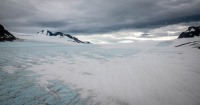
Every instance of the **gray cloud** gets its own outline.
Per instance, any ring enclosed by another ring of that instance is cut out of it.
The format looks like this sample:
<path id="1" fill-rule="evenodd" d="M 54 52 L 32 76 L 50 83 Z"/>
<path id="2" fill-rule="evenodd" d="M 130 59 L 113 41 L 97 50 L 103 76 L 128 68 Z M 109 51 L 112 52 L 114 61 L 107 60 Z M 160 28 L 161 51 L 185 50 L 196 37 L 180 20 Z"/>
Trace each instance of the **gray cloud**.
<path id="1" fill-rule="evenodd" d="M 37 25 L 40 25 L 38 26 L 49 28 L 49 27 L 53 28 L 57 28 L 66 26 L 67 24 L 65 22 L 61 21 L 37 21 L 33 22 Z"/>
<path id="2" fill-rule="evenodd" d="M 152 29 L 169 25 L 184 23 L 196 22 L 199 23 L 200 19 L 200 0 L 137 0 L 41 0 L 1 0 L 0 7 L 0 23 L 12 31 L 21 32 L 34 33 L 44 28 L 48 28 L 52 29 L 56 31 L 64 31 L 64 32 L 77 34 L 78 33 L 87 33 L 91 34 L 98 33 L 103 33 L 117 31 L 125 29 L 146 29 Z"/>

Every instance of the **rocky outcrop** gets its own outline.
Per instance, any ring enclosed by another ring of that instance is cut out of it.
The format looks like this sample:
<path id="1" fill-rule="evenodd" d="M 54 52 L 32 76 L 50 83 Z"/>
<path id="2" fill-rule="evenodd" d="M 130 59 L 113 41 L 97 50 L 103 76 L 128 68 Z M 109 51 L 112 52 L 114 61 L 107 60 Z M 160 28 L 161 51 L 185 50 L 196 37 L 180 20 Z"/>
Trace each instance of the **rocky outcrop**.
<path id="1" fill-rule="evenodd" d="M 36 34 L 44 34 L 50 36 L 54 36 L 54 35 L 51 31 L 47 30 L 42 30 Z"/>
<path id="2" fill-rule="evenodd" d="M 92 44 L 90 42 L 86 41 L 82 41 L 75 37 L 70 35 L 71 34 L 67 34 L 60 32 L 56 32 L 54 33 L 48 30 L 42 30 L 36 34 L 51 36 L 60 36 L 61 38 L 65 38 L 66 37 L 72 40 L 73 42 L 87 44 Z"/>
<path id="3" fill-rule="evenodd" d="M 4 28 L 0 23 L 0 42 L 8 41 L 12 41 L 18 39 L 16 37 L 6 30 Z"/>
<path id="4" fill-rule="evenodd" d="M 178 39 L 181 38 L 191 38 L 196 36 L 200 36 L 200 26 L 192 26 L 187 29 L 189 30 L 185 30 L 187 31 L 181 33 L 178 38 Z"/>

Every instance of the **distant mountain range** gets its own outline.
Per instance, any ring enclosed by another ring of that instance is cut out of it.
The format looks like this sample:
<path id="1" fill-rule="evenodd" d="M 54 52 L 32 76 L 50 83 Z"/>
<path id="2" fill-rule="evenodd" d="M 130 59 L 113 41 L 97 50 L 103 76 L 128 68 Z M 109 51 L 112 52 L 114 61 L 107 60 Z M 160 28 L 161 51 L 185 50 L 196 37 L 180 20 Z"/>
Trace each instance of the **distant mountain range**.
<path id="1" fill-rule="evenodd" d="M 68 38 L 69 40 L 68 41 L 74 42 L 88 44 L 92 44 L 90 42 L 86 41 L 82 41 L 75 37 L 70 35 L 71 34 L 67 34 L 60 32 L 56 32 L 54 33 L 48 30 L 42 30 L 36 33 L 39 35 L 43 35 L 50 36 L 57 36 L 61 38 Z"/>
<path id="2" fill-rule="evenodd" d="M 86 41 L 82 41 L 75 37 L 70 35 L 71 34 L 67 34 L 60 32 L 56 32 L 54 33 L 48 30 L 42 30 L 36 34 L 40 35 L 53 36 L 58 36 L 60 38 L 65 38 L 64 41 L 66 38 L 66 41 L 78 43 L 88 44 L 92 44 L 90 42 Z M 19 38 L 17 38 L 3 27 L 4 26 L 0 24 L 0 42 L 8 41 L 12 41 L 17 39 Z"/>
<path id="3" fill-rule="evenodd" d="M 65 38 L 69 40 L 68 41 L 79 43 L 87 44 L 91 44 L 90 42 L 86 41 L 82 41 L 75 37 L 70 35 L 71 34 L 66 34 L 62 32 L 56 32 L 54 33 L 48 30 L 42 30 L 36 33 L 39 35 L 53 36 L 57 36 L 61 38 Z M 178 38 L 178 39 L 181 38 L 191 38 L 196 36 L 200 36 L 200 26 L 190 26 L 186 31 L 181 33 Z M 7 41 L 12 41 L 17 39 L 19 38 L 17 38 L 8 31 L 0 24 L 0 42 Z"/>
<path id="4" fill-rule="evenodd" d="M 4 29 L 4 28 L 0 23 L 0 42 L 7 41 L 12 41 L 18 39 L 8 31 Z"/>

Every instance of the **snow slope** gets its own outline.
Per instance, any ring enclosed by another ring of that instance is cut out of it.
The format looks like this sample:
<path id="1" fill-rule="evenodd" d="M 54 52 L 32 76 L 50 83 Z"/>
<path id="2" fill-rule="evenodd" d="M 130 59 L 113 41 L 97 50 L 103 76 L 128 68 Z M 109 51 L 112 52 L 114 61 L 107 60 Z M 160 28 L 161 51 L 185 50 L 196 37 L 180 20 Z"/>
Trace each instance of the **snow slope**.
<path id="1" fill-rule="evenodd" d="M 39 32 L 36 34 L 31 34 L 27 35 L 29 34 L 19 33 L 15 33 L 16 35 L 19 39 L 30 40 L 36 41 L 49 42 L 59 43 L 68 44 L 75 44 L 79 43 L 86 44 L 90 44 L 90 42 L 84 41 L 82 41 L 78 39 L 77 38 L 72 36 L 68 34 L 65 34 L 61 32 L 52 33 L 52 32 L 46 29 L 47 30 L 43 30 Z"/>
<path id="2" fill-rule="evenodd" d="M 189 39 L 181 39 L 172 41 L 160 42 L 150 41 L 140 42 L 129 44 L 98 45 L 92 45 L 91 50 L 93 51 L 83 50 L 79 53 L 71 53 L 70 58 L 65 56 L 64 54 L 51 58 L 52 62 L 49 64 L 36 65 L 28 69 L 30 70 L 42 75 L 43 75 L 40 79 L 40 84 L 44 85 L 44 86 L 48 84 L 47 80 L 55 79 L 57 80 L 61 80 L 75 89 L 79 89 L 80 94 L 84 98 L 90 97 L 91 101 L 89 104 L 96 105 L 94 104 L 105 105 L 200 105 L 200 68 L 199 64 L 200 58 L 200 51 L 198 48 L 194 48 L 193 49 L 194 45 L 187 45 L 179 47 L 174 47 L 174 46 L 191 41 L 200 41 L 200 38 L 193 38 Z"/>
<path id="3" fill-rule="evenodd" d="M 64 38 L 59 36 L 53 36 L 39 35 L 16 35 L 16 37 L 21 39 L 28 40 L 38 41 L 45 42 L 52 42 L 56 43 L 69 44 L 76 44 L 78 43 L 74 43 L 72 39 L 65 37 Z"/>

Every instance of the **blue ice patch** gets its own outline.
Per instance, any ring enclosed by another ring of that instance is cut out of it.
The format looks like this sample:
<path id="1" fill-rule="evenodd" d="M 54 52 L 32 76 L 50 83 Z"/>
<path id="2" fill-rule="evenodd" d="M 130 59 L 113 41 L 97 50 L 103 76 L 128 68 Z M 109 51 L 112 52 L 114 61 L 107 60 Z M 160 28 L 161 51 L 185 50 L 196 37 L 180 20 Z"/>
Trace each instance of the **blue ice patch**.
<path id="1" fill-rule="evenodd" d="M 163 47 L 168 46 L 174 43 L 172 42 L 174 41 L 164 41 L 159 43 L 155 46 L 159 47 Z"/>

